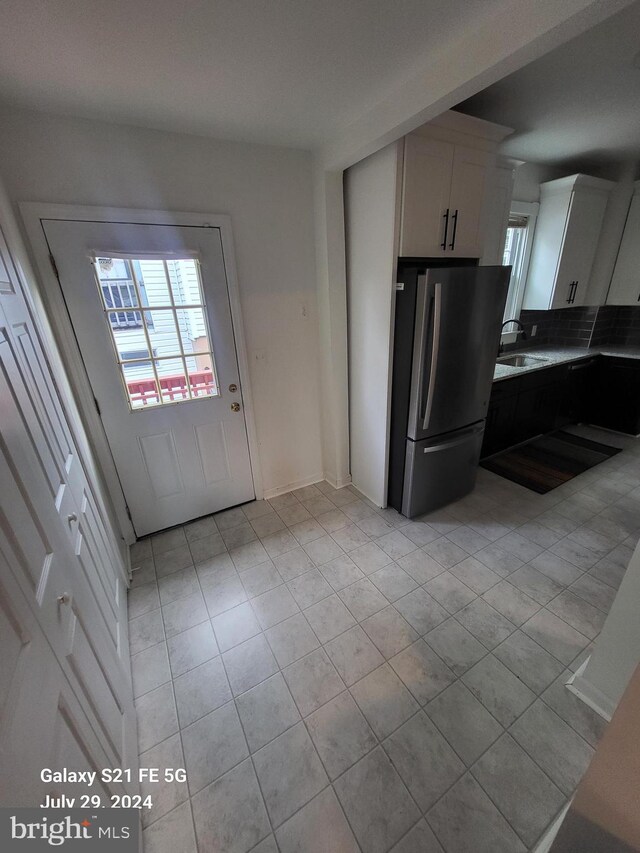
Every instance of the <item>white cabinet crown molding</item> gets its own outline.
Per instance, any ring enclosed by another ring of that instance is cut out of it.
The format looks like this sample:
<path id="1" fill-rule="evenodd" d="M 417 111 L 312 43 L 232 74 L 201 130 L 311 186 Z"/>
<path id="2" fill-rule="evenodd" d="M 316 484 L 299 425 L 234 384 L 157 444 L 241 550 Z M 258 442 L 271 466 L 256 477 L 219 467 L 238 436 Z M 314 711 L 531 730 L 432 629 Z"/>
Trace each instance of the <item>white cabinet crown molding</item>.
<path id="1" fill-rule="evenodd" d="M 514 132 L 513 128 L 508 127 L 452 110 L 448 110 L 437 117 L 415 129 L 412 133 L 419 135 L 432 136 L 440 131 L 447 131 L 461 134 L 498 143 Z"/>
<path id="2" fill-rule="evenodd" d="M 576 174 L 569 176 L 542 183 L 540 187 L 541 198 L 547 197 L 558 194 L 566 193 L 579 188 L 583 188 L 608 194 L 615 185 L 615 183 L 611 181 L 582 174 Z"/>

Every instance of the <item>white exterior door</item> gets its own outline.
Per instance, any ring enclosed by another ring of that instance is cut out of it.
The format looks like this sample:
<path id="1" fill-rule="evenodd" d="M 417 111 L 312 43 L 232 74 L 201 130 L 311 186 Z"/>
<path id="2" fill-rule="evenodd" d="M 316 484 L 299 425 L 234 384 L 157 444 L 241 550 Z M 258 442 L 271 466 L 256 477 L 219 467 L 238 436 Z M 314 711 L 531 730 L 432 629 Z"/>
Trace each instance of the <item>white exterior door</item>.
<path id="1" fill-rule="evenodd" d="M 45 219 L 42 223 L 77 340 L 137 535 L 142 536 L 255 498 L 223 249 L 219 227 L 136 224 Z"/>

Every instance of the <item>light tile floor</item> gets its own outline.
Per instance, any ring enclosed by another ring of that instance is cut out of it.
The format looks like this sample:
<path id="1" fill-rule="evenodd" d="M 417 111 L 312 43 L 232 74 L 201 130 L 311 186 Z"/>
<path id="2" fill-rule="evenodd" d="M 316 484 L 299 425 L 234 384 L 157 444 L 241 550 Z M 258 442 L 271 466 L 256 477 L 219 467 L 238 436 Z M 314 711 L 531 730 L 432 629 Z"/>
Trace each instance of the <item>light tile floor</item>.
<path id="1" fill-rule="evenodd" d="M 582 661 L 601 628 L 640 531 L 640 445 L 632 439 L 585 429 L 581 432 L 624 448 L 622 453 L 542 497 L 481 469 L 473 495 L 413 523 L 391 510 L 378 510 L 351 487 L 337 491 L 325 482 L 218 514 L 140 541 L 132 549 L 134 573 L 129 599 L 131 651 L 142 766 L 186 767 L 189 783 L 143 786 L 156 803 L 143 817 L 146 853 L 348 852 L 493 853 L 530 850 L 577 786 L 602 733 L 604 722 L 563 686 Z"/>

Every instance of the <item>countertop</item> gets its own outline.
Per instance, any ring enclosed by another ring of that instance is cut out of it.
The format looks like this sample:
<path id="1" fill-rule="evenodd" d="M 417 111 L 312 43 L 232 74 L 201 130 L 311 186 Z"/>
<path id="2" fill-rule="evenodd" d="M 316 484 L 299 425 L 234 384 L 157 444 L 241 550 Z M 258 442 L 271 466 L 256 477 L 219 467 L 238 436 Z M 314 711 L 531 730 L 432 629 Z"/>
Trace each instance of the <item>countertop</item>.
<path id="1" fill-rule="evenodd" d="M 494 374 L 494 382 L 504 379 L 519 376 L 539 370 L 599 355 L 640 359 L 640 347 L 610 346 L 585 348 L 585 347 L 568 347 L 544 347 L 523 349 L 515 352 L 505 353 L 504 357 L 511 355 L 519 355 L 535 357 L 542 359 L 538 364 L 525 367 L 515 367 L 496 363 Z"/>

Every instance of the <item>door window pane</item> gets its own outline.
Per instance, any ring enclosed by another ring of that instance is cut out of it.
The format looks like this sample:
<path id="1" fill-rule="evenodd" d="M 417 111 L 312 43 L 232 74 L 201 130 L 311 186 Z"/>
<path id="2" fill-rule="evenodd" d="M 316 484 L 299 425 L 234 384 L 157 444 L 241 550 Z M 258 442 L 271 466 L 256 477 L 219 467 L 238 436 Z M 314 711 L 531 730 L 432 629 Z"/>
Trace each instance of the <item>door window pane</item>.
<path id="1" fill-rule="evenodd" d="M 162 403 L 171 402 L 177 402 L 190 399 L 190 395 L 186 375 L 185 362 L 181 359 L 163 359 L 156 362 L 160 384 L 162 399 Z"/>
<path id="2" fill-rule="evenodd" d="M 135 260 L 131 261 L 132 269 L 139 286 L 144 292 L 146 299 L 143 304 L 153 307 L 167 306 L 172 305 L 164 260 Z"/>
<path id="3" fill-rule="evenodd" d="M 201 286 L 198 265 L 194 260 L 178 260 L 167 262 L 167 271 L 171 286 L 173 300 L 175 305 L 198 305 L 203 303 L 200 297 Z"/>
<path id="4" fill-rule="evenodd" d="M 219 394 L 212 344 L 207 318 L 198 262 L 193 259 L 100 258 L 96 259 L 94 266 L 106 322 L 110 331 L 117 363 L 124 385 L 130 408 L 136 410 L 146 407 L 187 401 Z"/>
<path id="5" fill-rule="evenodd" d="M 204 312 L 202 308 L 191 308 L 187 309 L 177 309 L 176 313 L 179 331 L 182 343 L 184 353 L 209 351 L 207 329 Z"/>

